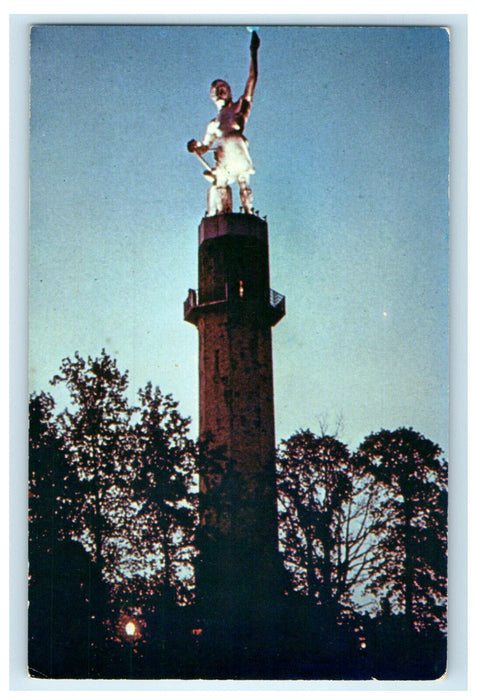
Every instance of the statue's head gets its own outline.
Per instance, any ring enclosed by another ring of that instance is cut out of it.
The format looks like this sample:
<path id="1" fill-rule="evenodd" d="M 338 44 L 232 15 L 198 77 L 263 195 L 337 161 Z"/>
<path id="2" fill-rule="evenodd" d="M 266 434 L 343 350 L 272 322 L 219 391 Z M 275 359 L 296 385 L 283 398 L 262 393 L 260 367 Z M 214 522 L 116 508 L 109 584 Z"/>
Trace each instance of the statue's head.
<path id="1" fill-rule="evenodd" d="M 211 85 L 210 92 L 210 96 L 213 101 L 220 107 L 220 103 L 226 104 L 231 101 L 232 97 L 231 89 L 228 83 L 223 80 L 219 79 L 214 81 Z"/>

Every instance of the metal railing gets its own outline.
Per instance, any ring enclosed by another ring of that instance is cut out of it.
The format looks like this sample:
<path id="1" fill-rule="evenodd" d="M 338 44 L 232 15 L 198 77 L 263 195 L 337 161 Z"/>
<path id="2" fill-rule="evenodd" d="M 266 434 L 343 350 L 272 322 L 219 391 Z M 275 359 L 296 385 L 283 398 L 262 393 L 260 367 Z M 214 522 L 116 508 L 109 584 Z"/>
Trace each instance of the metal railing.
<path id="1" fill-rule="evenodd" d="M 270 288 L 269 293 L 269 302 L 274 311 L 284 313 L 285 305 L 285 296 Z M 198 290 L 193 289 L 189 289 L 188 295 L 184 303 L 184 317 L 187 318 L 191 311 L 199 306 Z M 224 298 L 212 302 L 208 302 L 208 305 L 222 303 L 227 301 L 228 296 L 226 287 L 224 293 Z"/>
<path id="2" fill-rule="evenodd" d="M 197 307 L 198 303 L 198 294 L 197 290 L 193 289 L 189 289 L 188 295 L 184 303 L 184 316 L 186 319 L 193 308 Z"/>
<path id="3" fill-rule="evenodd" d="M 279 293 L 272 289 L 270 289 L 270 305 L 275 308 L 279 307 L 282 302 L 284 301 L 285 297 L 285 296 Z"/>

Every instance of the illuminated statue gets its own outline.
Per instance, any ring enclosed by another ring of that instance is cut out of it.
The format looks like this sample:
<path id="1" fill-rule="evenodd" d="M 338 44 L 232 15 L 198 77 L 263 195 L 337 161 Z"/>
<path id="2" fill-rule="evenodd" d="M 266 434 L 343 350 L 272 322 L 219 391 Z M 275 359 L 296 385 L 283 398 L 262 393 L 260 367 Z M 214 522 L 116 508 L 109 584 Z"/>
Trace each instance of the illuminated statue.
<path id="1" fill-rule="evenodd" d="M 208 124 L 202 143 L 191 139 L 187 145 L 189 151 L 196 153 L 208 169 L 204 172 L 204 176 L 213 183 L 208 194 L 208 216 L 233 210 L 230 183 L 236 179 L 239 187 L 241 203 L 245 211 L 250 213 L 252 208 L 252 191 L 249 184 L 249 176 L 255 172 L 249 153 L 247 140 L 243 134 L 246 122 L 250 113 L 252 100 L 258 76 L 257 54 L 260 43 L 257 33 L 253 30 L 250 47 L 251 58 L 248 78 L 244 93 L 237 101 L 233 103 L 230 85 L 222 80 L 216 80 L 211 84 L 210 95 L 218 110 L 218 116 Z M 201 156 L 211 148 L 215 144 L 215 168 L 210 168 Z"/>

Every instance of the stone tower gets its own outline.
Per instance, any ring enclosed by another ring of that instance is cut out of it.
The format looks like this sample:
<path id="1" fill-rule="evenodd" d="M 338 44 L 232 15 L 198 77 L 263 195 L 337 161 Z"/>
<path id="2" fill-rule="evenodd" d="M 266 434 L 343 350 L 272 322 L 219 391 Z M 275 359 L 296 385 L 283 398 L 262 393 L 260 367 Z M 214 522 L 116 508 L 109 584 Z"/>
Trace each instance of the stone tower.
<path id="1" fill-rule="evenodd" d="M 190 291 L 184 306 L 185 320 L 195 325 L 199 332 L 200 441 L 200 523 L 198 543 L 200 554 L 196 571 L 198 599 L 206 627 L 220 629 L 238 639 L 242 633 L 250 644 L 255 633 L 260 634 L 260 624 L 279 592 L 280 568 L 278 556 L 277 509 L 275 486 L 275 444 L 271 328 L 285 315 L 285 298 L 270 289 L 267 222 L 253 214 L 223 213 L 203 218 L 199 228 L 199 289 Z"/>

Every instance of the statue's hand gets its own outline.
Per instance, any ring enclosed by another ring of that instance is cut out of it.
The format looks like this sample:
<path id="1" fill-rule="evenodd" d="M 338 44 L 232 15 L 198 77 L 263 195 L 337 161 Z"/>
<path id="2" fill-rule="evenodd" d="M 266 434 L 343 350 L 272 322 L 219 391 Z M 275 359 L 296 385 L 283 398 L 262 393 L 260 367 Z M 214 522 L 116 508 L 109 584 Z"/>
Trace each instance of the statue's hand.
<path id="1" fill-rule="evenodd" d="M 250 49 L 252 53 L 256 53 L 258 51 L 260 44 L 260 40 L 256 31 L 253 31 L 252 34 L 251 40 Z"/>
<path id="2" fill-rule="evenodd" d="M 196 151 L 198 145 L 196 140 L 192 139 L 187 143 L 187 147 L 188 151 L 192 153 Z"/>

